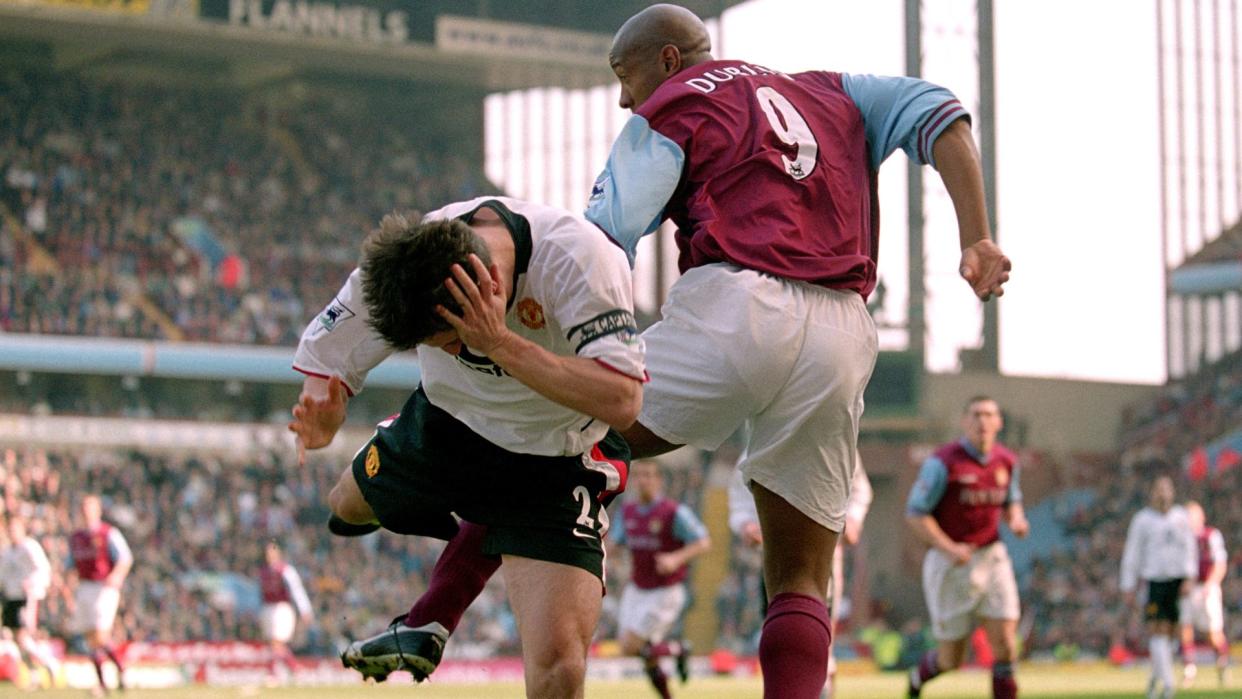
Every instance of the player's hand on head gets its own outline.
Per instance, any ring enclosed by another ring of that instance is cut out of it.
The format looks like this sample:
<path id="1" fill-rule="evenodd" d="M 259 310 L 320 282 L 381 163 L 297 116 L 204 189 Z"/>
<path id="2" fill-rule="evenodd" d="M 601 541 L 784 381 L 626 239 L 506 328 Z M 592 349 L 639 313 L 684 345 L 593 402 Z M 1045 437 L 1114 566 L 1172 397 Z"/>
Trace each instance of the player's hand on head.
<path id="1" fill-rule="evenodd" d="M 1010 260 L 992 240 L 981 240 L 963 250 L 959 270 L 963 279 L 969 283 L 977 297 L 984 302 L 994 297 L 1002 296 L 1004 292 L 1003 286 L 1009 279 L 1012 265 Z"/>
<path id="2" fill-rule="evenodd" d="M 505 323 L 506 299 L 500 284 L 499 268 L 494 264 L 488 269 L 476 255 L 471 254 L 469 260 L 476 277 L 472 279 L 461 265 L 453 265 L 451 277 L 445 281 L 445 286 L 462 310 L 459 316 L 441 305 L 435 310 L 456 330 L 461 343 L 488 356 L 507 340 L 511 332 Z"/>
<path id="3" fill-rule="evenodd" d="M 288 425 L 288 429 L 297 435 L 298 464 L 304 466 L 306 459 L 306 450 L 322 448 L 329 445 L 345 419 L 348 395 L 344 385 L 339 377 L 334 376 L 329 379 L 309 377 L 304 381 L 302 394 L 292 410 L 293 419 Z"/>

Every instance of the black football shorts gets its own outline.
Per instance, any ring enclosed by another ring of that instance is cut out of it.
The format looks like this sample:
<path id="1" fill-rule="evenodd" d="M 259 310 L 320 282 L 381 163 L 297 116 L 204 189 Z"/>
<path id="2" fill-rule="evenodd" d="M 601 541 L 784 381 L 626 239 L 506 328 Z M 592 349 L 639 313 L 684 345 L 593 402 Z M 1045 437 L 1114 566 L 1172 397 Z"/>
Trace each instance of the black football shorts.
<path id="1" fill-rule="evenodd" d="M 1146 621 L 1168 621 L 1176 624 L 1179 620 L 1179 598 L 1182 579 L 1171 579 L 1173 580 L 1149 581 L 1147 599 L 1144 609 Z"/>
<path id="2" fill-rule="evenodd" d="M 542 456 L 513 453 L 489 442 L 447 412 L 431 404 L 421 386 L 416 389 L 398 415 L 379 424 L 375 434 L 355 456 L 352 466 L 354 478 L 381 525 L 396 533 L 450 538 L 455 531 L 451 512 L 462 519 L 489 527 L 483 551 L 490 555 L 512 555 L 576 566 L 603 579 L 603 536 L 608 527 L 607 503 L 624 489 L 630 458 L 629 445 L 613 430 L 587 454 L 574 456 Z"/>

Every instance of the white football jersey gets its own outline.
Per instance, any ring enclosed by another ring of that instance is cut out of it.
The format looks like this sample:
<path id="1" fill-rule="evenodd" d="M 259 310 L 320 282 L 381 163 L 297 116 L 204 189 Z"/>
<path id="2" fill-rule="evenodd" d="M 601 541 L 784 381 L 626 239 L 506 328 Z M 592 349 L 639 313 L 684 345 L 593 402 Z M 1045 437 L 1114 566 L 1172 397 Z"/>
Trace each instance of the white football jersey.
<path id="1" fill-rule="evenodd" d="M 0 590 L 6 599 L 43 599 L 50 584 L 51 572 L 50 563 L 41 545 L 32 537 L 27 537 L 22 543 L 11 545 L 0 555 Z M 29 582 L 30 590 L 26 589 Z"/>
<path id="2" fill-rule="evenodd" d="M 599 229 L 579 215 L 559 209 L 504 197 L 484 197 L 453 204 L 425 215 L 424 221 L 469 216 L 482 207 L 489 207 L 503 219 L 516 245 L 515 289 L 508 310 L 507 325 L 515 333 L 559 355 L 591 358 L 622 374 L 644 381 L 646 376 L 642 343 L 633 314 L 632 279 L 626 256 Z M 582 453 L 605 436 L 609 426 L 540 395 L 467 347 L 456 357 L 436 348 L 418 347 L 423 386 L 429 400 L 496 445 L 514 452 L 542 455 L 573 455 Z M 303 332 L 293 367 L 307 374 L 340 377 L 353 393 L 361 389 L 368 372 L 393 351 L 368 324 L 359 271 L 355 270 L 333 301 Z"/>
<path id="3" fill-rule="evenodd" d="M 1187 517 L 1186 511 L 1181 505 L 1175 505 L 1163 514 L 1150 507 L 1145 507 L 1133 516 L 1127 534 L 1121 568 L 1120 587 L 1121 591 L 1132 591 L 1136 588 L 1138 580 L 1159 581 L 1178 579 L 1194 580 L 1197 576 L 1198 564 L 1198 548 Z"/>

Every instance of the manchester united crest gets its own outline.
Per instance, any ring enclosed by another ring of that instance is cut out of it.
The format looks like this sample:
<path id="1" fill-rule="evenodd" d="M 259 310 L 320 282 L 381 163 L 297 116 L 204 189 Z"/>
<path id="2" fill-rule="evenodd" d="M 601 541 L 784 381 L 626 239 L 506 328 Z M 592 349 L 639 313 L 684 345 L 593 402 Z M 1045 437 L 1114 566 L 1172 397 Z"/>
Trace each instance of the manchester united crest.
<path id="1" fill-rule="evenodd" d="M 537 330 L 546 327 L 546 320 L 542 306 L 533 299 L 528 297 L 518 301 L 517 306 L 517 315 L 522 324 L 531 329 Z"/>
<path id="2" fill-rule="evenodd" d="M 368 449 L 365 460 L 365 472 L 368 478 L 373 478 L 378 472 L 380 468 L 380 459 L 377 448 L 373 443 Z"/>
<path id="3" fill-rule="evenodd" d="M 1009 472 L 1005 470 L 997 470 L 995 475 L 995 479 L 998 486 L 1003 487 L 1007 486 L 1009 479 Z"/>

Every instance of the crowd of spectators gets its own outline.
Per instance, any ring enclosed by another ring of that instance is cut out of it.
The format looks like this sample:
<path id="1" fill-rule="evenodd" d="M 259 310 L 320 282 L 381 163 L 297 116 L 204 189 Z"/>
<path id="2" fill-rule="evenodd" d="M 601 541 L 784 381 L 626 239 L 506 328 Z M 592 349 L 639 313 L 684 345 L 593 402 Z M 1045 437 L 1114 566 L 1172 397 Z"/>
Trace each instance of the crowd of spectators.
<path id="1" fill-rule="evenodd" d="M 425 142 L 416 143 L 399 115 L 327 90 L 296 95 L 256 95 L 223 88 L 173 88 L 116 83 L 0 68 L 0 198 L 13 216 L 0 221 L 0 331 L 47 333 L 292 345 L 310 317 L 330 299 L 356 261 L 360 240 L 383 214 L 396 208 L 421 210 L 493 190 L 464 156 Z"/>
<path id="2" fill-rule="evenodd" d="M 275 452 L 233 455 L 94 450 L 58 451 L 31 448 L 0 450 L 0 515 L 21 514 L 54 563 L 54 585 L 41 612 L 43 625 L 55 636 L 71 640 L 68 624 L 72 596 L 67 536 L 76 528 L 76 503 L 86 493 L 100 493 L 105 503 L 105 519 L 122 530 L 135 554 L 135 565 L 123 591 L 117 636 L 130 641 L 259 640 L 256 588 L 265 541 L 276 540 L 303 577 L 315 612 L 312 624 L 302 624 L 292 647 L 301 654 L 334 655 L 351 640 L 381 630 L 423 590 L 442 545 L 440 541 L 382 533 L 359 539 L 333 538 L 326 529 L 326 494 L 339 475 L 339 464 L 312 457 L 307 467 L 297 467 L 290 454 Z M 450 657 L 485 657 L 520 654 L 515 624 L 499 574 L 468 610 L 448 649 Z M 616 636 L 616 602 L 629 570 L 624 556 L 609 556 L 609 593 L 598 636 L 602 640 Z M 668 474 L 669 495 L 693 501 L 703 489 L 700 470 L 676 469 Z"/>
<path id="3" fill-rule="evenodd" d="M 1095 483 L 1095 497 L 1089 504 L 1066 513 L 1061 522 L 1070 538 L 1071 548 L 1034 560 L 1028 586 L 1023 592 L 1024 615 L 1033 622 L 1029 639 L 1030 650 L 1068 657 L 1084 654 L 1103 656 L 1111 650 L 1141 651 L 1144 647 L 1141 615 L 1124 605 L 1118 586 L 1121 559 L 1130 518 L 1148 502 L 1152 481 L 1160 474 L 1174 477 L 1179 502 L 1194 500 L 1203 504 L 1208 524 L 1222 531 L 1230 557 L 1228 572 L 1223 583 L 1228 638 L 1242 638 L 1242 541 L 1236 537 L 1242 530 L 1242 468 L 1212 469 L 1201 478 L 1192 478 L 1186 467 L 1195 448 L 1242 428 L 1242 355 L 1233 355 L 1186 380 L 1166 387 L 1155 401 L 1135 408 L 1127 417 L 1119 460 L 1086 475 L 1083 480 Z"/>

